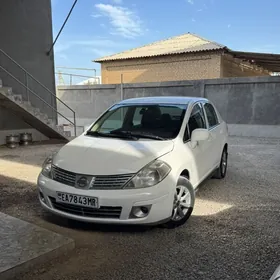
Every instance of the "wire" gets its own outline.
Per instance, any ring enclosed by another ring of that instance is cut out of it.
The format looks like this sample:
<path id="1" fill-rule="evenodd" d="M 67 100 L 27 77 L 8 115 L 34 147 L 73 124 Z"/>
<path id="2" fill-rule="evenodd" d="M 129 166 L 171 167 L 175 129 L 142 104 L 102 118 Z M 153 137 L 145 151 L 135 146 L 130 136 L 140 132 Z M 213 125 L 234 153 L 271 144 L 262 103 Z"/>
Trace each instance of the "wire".
<path id="1" fill-rule="evenodd" d="M 78 0 L 75 0 L 65 20 L 61 28 L 54 41 L 50 49 L 47 53 L 47 55 L 51 55 L 50 54 L 52 51 L 55 44 L 66 24 L 76 4 Z"/>

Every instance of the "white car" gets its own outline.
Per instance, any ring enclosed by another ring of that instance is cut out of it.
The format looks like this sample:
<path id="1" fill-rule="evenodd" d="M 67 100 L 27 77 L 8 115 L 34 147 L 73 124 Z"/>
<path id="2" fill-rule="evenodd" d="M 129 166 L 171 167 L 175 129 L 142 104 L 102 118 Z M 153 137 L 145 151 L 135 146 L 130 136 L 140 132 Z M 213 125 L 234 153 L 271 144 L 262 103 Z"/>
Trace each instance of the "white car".
<path id="1" fill-rule="evenodd" d="M 228 132 L 227 126 L 214 106 L 209 100 L 201 98 L 175 97 L 147 97 L 124 100 L 112 106 L 93 123 L 87 131 L 61 148 L 57 153 L 45 161 L 42 171 L 38 178 L 39 199 L 42 206 L 54 214 L 71 219 L 88 222 L 124 224 L 154 224 L 163 223 L 168 227 L 176 227 L 186 222 L 193 210 L 195 199 L 195 191 L 202 181 L 213 174 L 217 178 L 224 178 L 227 170 Z"/>
<path id="2" fill-rule="evenodd" d="M 280 266 L 277 267 L 277 268 L 270 279 L 271 280 L 280 280 Z"/>

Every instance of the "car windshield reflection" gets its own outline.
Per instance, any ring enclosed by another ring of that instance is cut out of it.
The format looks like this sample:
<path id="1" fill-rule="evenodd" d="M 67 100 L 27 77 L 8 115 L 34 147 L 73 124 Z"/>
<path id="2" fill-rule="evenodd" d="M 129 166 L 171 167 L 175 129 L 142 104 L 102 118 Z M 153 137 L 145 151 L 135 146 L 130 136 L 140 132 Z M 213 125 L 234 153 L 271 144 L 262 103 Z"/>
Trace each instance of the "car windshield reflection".
<path id="1" fill-rule="evenodd" d="M 97 121 L 89 131 L 88 134 L 93 136 L 97 136 L 98 132 L 100 137 L 103 134 L 106 137 L 118 135 L 122 138 L 127 138 L 132 137 L 159 140 L 174 139 L 178 135 L 187 109 L 187 105 L 175 104 L 174 105 L 168 104 L 144 104 L 138 105 L 118 105 L 114 106 L 109 110 L 100 118 Z"/>

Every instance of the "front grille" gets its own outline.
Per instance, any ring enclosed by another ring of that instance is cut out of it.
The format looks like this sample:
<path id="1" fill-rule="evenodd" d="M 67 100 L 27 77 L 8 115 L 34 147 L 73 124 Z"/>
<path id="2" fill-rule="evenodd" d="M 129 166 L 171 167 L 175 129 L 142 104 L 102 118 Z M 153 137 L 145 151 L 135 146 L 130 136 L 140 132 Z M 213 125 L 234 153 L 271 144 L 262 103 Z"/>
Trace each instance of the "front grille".
<path id="1" fill-rule="evenodd" d="M 103 175 L 93 176 L 78 174 L 68 171 L 64 170 L 53 165 L 52 168 L 53 180 L 64 184 L 69 186 L 78 187 L 77 182 L 80 177 L 87 177 L 91 185 L 84 188 L 88 189 L 122 189 L 125 184 L 131 179 L 134 174 L 109 175 Z"/>
<path id="2" fill-rule="evenodd" d="M 75 173 L 64 170 L 53 165 L 52 168 L 52 172 L 53 178 L 54 180 L 67 185 L 71 186 L 75 186 L 76 182 L 76 175 Z"/>
<path id="3" fill-rule="evenodd" d="M 95 178 L 93 183 L 92 184 L 91 188 L 94 189 L 120 189 L 130 180 L 133 175 L 129 174 L 124 174 L 126 175 L 120 175 L 102 176 L 94 176 Z"/>
<path id="4" fill-rule="evenodd" d="M 49 197 L 53 207 L 54 208 L 60 211 L 68 213 L 79 216 L 89 217 L 96 218 L 106 218 L 119 219 L 121 214 L 122 208 L 123 207 L 108 207 L 102 206 L 99 208 L 95 208 L 85 207 L 68 204 L 57 202 L 56 202 L 55 198 L 51 197 Z"/>

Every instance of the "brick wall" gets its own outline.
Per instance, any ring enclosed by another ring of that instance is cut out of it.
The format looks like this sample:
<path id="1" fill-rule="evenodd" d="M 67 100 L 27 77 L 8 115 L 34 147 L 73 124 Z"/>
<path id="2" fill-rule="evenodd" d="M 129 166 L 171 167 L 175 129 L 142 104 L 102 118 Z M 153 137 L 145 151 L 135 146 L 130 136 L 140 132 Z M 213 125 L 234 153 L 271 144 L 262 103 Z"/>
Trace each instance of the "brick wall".
<path id="1" fill-rule="evenodd" d="M 222 63 L 221 68 L 221 76 L 226 78 L 227 77 L 240 77 L 261 76 L 269 76 L 269 72 L 259 67 L 253 66 L 248 63 L 242 61 L 242 60 L 234 58 L 233 56 L 228 54 L 223 54 L 221 60 Z"/>
<path id="2" fill-rule="evenodd" d="M 121 82 L 121 73 L 123 76 L 123 83 L 130 83 L 153 82 L 169 81 L 188 80 L 208 79 L 221 78 L 221 53 L 206 53 L 204 54 L 188 54 L 174 55 L 150 58 L 123 60 L 108 62 L 103 62 L 101 66 L 102 76 L 102 82 L 105 84 L 117 84 Z"/>

